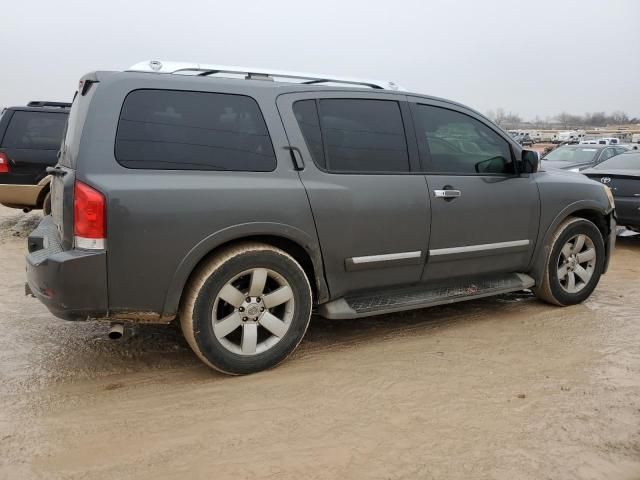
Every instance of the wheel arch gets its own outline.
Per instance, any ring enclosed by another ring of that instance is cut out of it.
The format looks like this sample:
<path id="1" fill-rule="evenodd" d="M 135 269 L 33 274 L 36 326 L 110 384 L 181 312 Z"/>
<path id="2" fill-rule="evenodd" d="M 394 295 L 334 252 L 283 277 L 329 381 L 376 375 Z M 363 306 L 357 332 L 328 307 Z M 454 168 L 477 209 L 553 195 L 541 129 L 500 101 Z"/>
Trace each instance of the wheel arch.
<path id="1" fill-rule="evenodd" d="M 52 176 L 48 175 L 39 182 L 38 181 L 38 185 L 43 187 L 42 188 L 39 193 L 37 198 L 35 207 L 39 209 L 43 208 L 45 196 L 50 192 L 51 177 Z"/>
<path id="2" fill-rule="evenodd" d="M 171 316 L 177 313 L 184 289 L 191 275 L 198 266 L 223 249 L 244 242 L 258 242 L 267 244 L 280 249 L 292 256 L 302 267 L 307 275 L 312 288 L 315 302 L 320 303 L 329 300 L 329 293 L 325 278 L 321 254 L 318 243 L 306 233 L 294 227 L 273 223 L 250 223 L 227 228 L 209 236 L 196 245 L 183 259 L 176 270 L 170 283 L 166 294 L 163 309 L 163 316 Z"/>
<path id="3" fill-rule="evenodd" d="M 607 257 L 604 264 L 607 265 L 610 254 L 607 239 L 610 233 L 610 218 L 612 214 L 611 210 L 603 209 L 601 204 L 595 201 L 589 200 L 581 200 L 566 207 L 557 214 L 553 220 L 542 234 L 537 244 L 533 255 L 529 273 L 535 280 L 537 285 L 541 283 L 544 272 L 545 263 L 551 248 L 551 241 L 555 232 L 559 225 L 569 217 L 583 218 L 594 223 L 603 236 L 603 240 L 605 244 Z"/>

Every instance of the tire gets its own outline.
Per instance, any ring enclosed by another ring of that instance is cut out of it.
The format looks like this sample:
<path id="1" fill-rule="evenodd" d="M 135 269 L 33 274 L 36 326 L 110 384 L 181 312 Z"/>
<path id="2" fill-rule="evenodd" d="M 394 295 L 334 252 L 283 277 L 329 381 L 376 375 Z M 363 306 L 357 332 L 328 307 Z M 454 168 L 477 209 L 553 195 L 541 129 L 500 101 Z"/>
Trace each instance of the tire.
<path id="1" fill-rule="evenodd" d="M 42 207 L 44 216 L 45 215 L 47 215 L 51 214 L 51 194 L 49 190 L 45 196 L 43 202 L 43 207 Z"/>
<path id="2" fill-rule="evenodd" d="M 551 241 L 549 254 L 546 260 L 542 283 L 534 291 L 538 298 L 552 304 L 560 306 L 567 306 L 581 303 L 589 297 L 597 285 L 603 270 L 605 259 L 605 249 L 604 240 L 600 231 L 591 221 L 581 218 L 569 217 L 560 224 Z M 595 254 L 595 258 L 590 257 Z"/>
<path id="3" fill-rule="evenodd" d="M 196 269 L 186 287 L 180 310 L 180 322 L 183 333 L 190 347 L 205 364 L 223 373 L 234 375 L 248 374 L 272 368 L 284 360 L 293 352 L 304 336 L 310 321 L 312 306 L 312 292 L 307 276 L 298 262 L 285 252 L 269 245 L 257 243 L 246 243 L 229 248 L 217 254 Z"/>

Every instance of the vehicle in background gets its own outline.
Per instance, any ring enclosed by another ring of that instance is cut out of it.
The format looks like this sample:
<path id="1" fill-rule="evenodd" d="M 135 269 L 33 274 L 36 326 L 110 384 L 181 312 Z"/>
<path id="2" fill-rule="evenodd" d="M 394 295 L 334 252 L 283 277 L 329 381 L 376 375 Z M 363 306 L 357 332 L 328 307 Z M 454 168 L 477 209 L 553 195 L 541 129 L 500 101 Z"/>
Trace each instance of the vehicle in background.
<path id="1" fill-rule="evenodd" d="M 621 143 L 619 139 L 614 137 L 603 137 L 605 138 L 600 138 L 585 140 L 581 141 L 580 144 L 601 145 L 620 145 Z"/>
<path id="2" fill-rule="evenodd" d="M 640 133 L 635 133 L 632 135 L 631 142 L 634 143 L 639 143 L 640 145 Z"/>
<path id="3" fill-rule="evenodd" d="M 533 143 L 537 143 L 542 142 L 542 133 L 538 131 L 534 131 L 536 132 L 530 132 L 530 136 L 533 142 Z"/>
<path id="4" fill-rule="evenodd" d="M 568 170 L 576 172 L 596 165 L 601 162 L 627 151 L 627 148 L 619 146 L 595 145 L 565 145 L 557 148 L 543 156 L 541 160 L 541 166 L 545 168 Z"/>
<path id="5" fill-rule="evenodd" d="M 578 304 L 588 298 L 607 269 L 615 238 L 615 214 L 610 190 L 582 176 L 538 171 L 538 158 L 480 113 L 453 101 L 401 91 L 391 82 L 227 66 L 152 61 L 136 64 L 127 72 L 94 72 L 83 77 L 76 93 L 58 164 L 52 171 L 52 215 L 46 216 L 28 239 L 27 271 L 28 289 L 58 317 L 74 320 L 94 318 L 115 322 L 114 337 L 121 333 L 123 322 L 168 323 L 178 318 L 188 344 L 205 364 L 229 374 L 246 374 L 273 367 L 286 358 L 303 338 L 313 311 L 328 318 L 349 319 L 438 305 L 533 288 L 540 299 L 559 306 Z"/>
<path id="6" fill-rule="evenodd" d="M 584 137 L 586 132 L 582 131 L 562 131 L 558 133 L 556 140 L 559 143 L 567 143 L 572 144 L 580 142 Z"/>
<path id="7" fill-rule="evenodd" d="M 26 211 L 33 209 L 43 209 L 46 215 L 50 210 L 50 179 L 45 169 L 56 164 L 57 158 L 71 103 L 35 101 L 23 107 L 11 107 L 4 109 L 0 117 L 0 203 L 8 207 L 24 209 Z"/>
<path id="8" fill-rule="evenodd" d="M 557 143 L 557 141 L 558 133 L 553 131 L 544 131 L 540 132 L 540 142 L 546 142 Z"/>
<path id="9" fill-rule="evenodd" d="M 601 163 L 594 167 L 580 172 L 590 178 L 600 182 L 610 188 L 614 196 L 618 223 L 634 231 L 640 232 L 640 151 L 629 151 Z"/>
<path id="10" fill-rule="evenodd" d="M 524 146 L 529 146 L 533 144 L 533 140 L 531 138 L 529 133 L 527 132 L 515 132 L 511 134 L 515 141 Z"/>

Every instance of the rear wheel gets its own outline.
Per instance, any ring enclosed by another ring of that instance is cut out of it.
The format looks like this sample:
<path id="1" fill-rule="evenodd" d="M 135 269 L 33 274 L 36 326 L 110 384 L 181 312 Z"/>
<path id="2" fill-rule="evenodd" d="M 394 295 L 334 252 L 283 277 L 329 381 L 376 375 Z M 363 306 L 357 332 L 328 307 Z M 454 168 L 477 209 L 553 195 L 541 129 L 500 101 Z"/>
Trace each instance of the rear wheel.
<path id="1" fill-rule="evenodd" d="M 570 217 L 559 226 L 552 240 L 550 252 L 547 259 L 542 283 L 536 290 L 536 295 L 543 300 L 556 305 L 565 306 L 580 303 L 590 296 L 599 281 L 603 268 L 605 257 L 604 241 L 602 235 L 596 226 L 588 220 L 581 218 Z"/>
<path id="2" fill-rule="evenodd" d="M 265 244 L 254 243 L 236 246 L 221 252 L 203 265 L 195 272 L 187 287 L 180 313 L 181 328 L 192 350 L 208 365 L 227 374 L 248 374 L 273 367 L 285 359 L 296 347 L 302 339 L 310 321 L 312 302 L 310 285 L 304 271 L 294 259 L 283 251 Z"/>

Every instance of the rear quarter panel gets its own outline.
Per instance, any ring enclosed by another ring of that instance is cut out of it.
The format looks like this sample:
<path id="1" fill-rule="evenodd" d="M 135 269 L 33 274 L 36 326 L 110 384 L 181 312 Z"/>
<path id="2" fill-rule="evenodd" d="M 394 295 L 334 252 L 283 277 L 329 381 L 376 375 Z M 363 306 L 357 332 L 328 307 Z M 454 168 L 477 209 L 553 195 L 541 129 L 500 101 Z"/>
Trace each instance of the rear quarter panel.
<path id="1" fill-rule="evenodd" d="M 86 119 L 77 162 L 77 177 L 105 194 L 107 198 L 107 250 L 109 307 L 111 316 L 121 312 L 155 312 L 169 316 L 175 314 L 183 285 L 195 264 L 213 248 L 223 242 L 251 234 L 281 234 L 286 232 L 306 248 L 319 251 L 315 229 L 307 197 L 287 150 L 287 139 L 275 105 L 274 91 L 270 88 L 250 87 L 256 82 L 248 82 L 244 91 L 234 84 L 207 79 L 182 79 L 151 74 L 129 74 L 110 77 L 100 85 L 94 95 L 90 112 Z M 119 114 L 124 99 L 129 92 L 141 88 L 164 88 L 178 90 L 246 94 L 258 101 L 271 136 L 277 159 L 276 171 L 271 172 L 231 172 L 128 169 L 117 163 L 114 154 L 114 144 Z"/>

